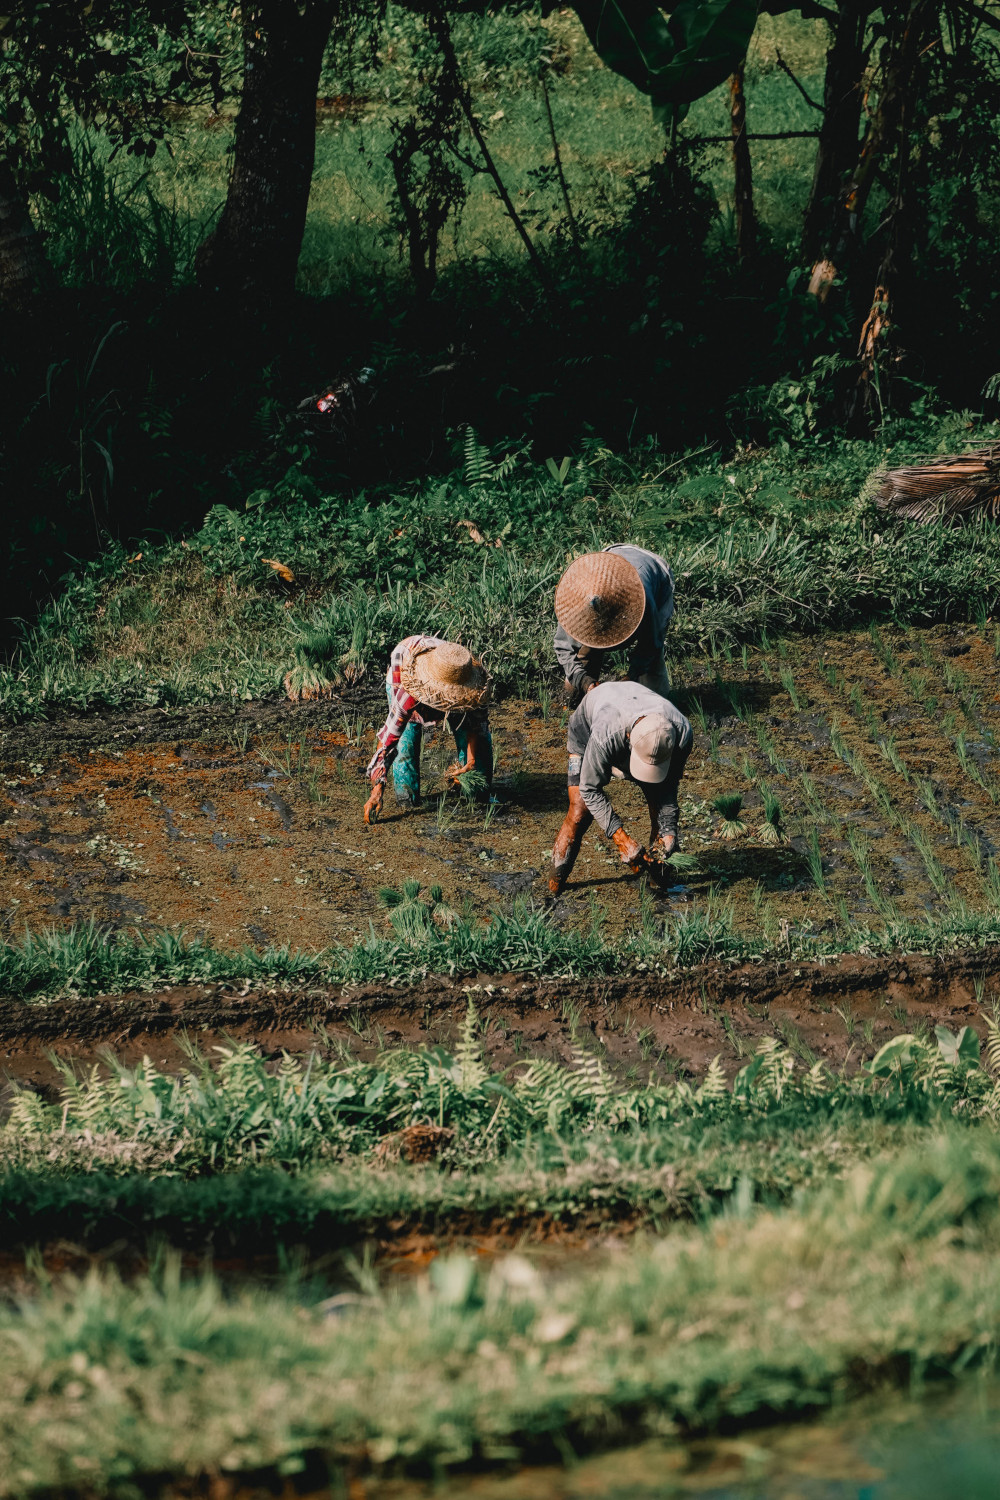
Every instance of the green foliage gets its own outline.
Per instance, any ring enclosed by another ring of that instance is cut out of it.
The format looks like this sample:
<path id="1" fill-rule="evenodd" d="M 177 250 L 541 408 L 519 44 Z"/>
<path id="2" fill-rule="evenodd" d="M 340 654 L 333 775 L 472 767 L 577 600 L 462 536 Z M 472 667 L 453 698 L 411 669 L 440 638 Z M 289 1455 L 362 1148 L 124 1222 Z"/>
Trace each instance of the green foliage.
<path id="1" fill-rule="evenodd" d="M 716 796 L 713 800 L 712 807 L 720 815 L 722 836 L 727 839 L 732 839 L 740 836 L 746 832 L 746 824 L 740 818 L 743 802 L 743 795 L 736 793 L 727 793 Z"/>
<path id="2" fill-rule="evenodd" d="M 666 20 L 662 11 L 648 0 L 582 0 L 574 6 L 588 36 L 604 62 L 650 96 L 656 119 L 683 118 L 687 104 L 709 92 L 728 77 L 744 58 L 757 20 L 757 0 L 679 0 Z"/>
<path id="3" fill-rule="evenodd" d="M 413 1125 L 434 1124 L 455 1130 L 451 1160 L 473 1162 L 504 1153 L 541 1133 L 557 1138 L 593 1131 L 685 1129 L 692 1140 L 705 1134 L 711 1122 L 731 1121 L 730 1142 L 740 1139 L 744 1125 L 780 1109 L 786 1128 L 819 1129 L 834 1115 L 893 1119 L 1000 1115 L 1000 1085 L 980 1066 L 978 1039 L 968 1027 L 955 1034 L 939 1026 L 935 1044 L 908 1034 L 892 1039 L 853 1077 L 832 1074 L 821 1062 L 804 1073 L 792 1051 L 767 1037 L 730 1087 L 716 1058 L 699 1088 L 679 1082 L 620 1087 L 594 1052 L 575 1043 L 570 1065 L 536 1057 L 514 1078 L 491 1074 L 484 1058 L 479 1018 L 471 997 L 454 1055 L 441 1048 L 382 1050 L 373 1062 L 304 1060 L 284 1054 L 275 1070 L 253 1045 L 232 1043 L 214 1048 L 214 1059 L 189 1047 L 191 1067 L 167 1075 L 146 1058 L 132 1068 L 113 1059 L 83 1075 L 61 1062 L 59 1099 L 49 1103 L 33 1090 L 14 1090 L 7 1122 L 0 1129 L 0 1161 L 6 1168 L 174 1174 L 221 1172 L 268 1164 L 291 1169 L 365 1153 L 383 1137 Z"/>
<path id="4" fill-rule="evenodd" d="M 379 1293 L 370 1280 L 333 1302 L 302 1284 L 265 1293 L 203 1277 L 185 1281 L 171 1260 L 159 1274 L 124 1284 L 111 1274 L 41 1286 L 0 1312 L 0 1482 L 6 1495 L 76 1488 L 83 1468 L 94 1491 L 139 1483 L 151 1473 L 297 1471 L 321 1453 L 333 1475 L 356 1471 L 359 1451 L 397 1469 L 482 1464 L 573 1437 L 574 1453 L 673 1427 L 704 1432 L 823 1410 L 879 1383 L 911 1386 L 916 1348 L 922 1376 L 942 1379 L 991 1361 L 1000 1302 L 1000 1149 L 994 1132 L 950 1129 L 854 1169 L 783 1212 L 757 1212 L 751 1182 L 732 1180 L 726 1224 L 684 1227 L 620 1250 L 613 1271 L 586 1263 L 546 1278 L 522 1256 L 485 1263 L 450 1256 L 419 1286 Z M 163 1184 L 178 1203 L 195 1195 Z M 441 1192 L 448 1193 L 449 1174 L 433 1173 Z M 99 1190 L 89 1212 L 103 1211 Z"/>

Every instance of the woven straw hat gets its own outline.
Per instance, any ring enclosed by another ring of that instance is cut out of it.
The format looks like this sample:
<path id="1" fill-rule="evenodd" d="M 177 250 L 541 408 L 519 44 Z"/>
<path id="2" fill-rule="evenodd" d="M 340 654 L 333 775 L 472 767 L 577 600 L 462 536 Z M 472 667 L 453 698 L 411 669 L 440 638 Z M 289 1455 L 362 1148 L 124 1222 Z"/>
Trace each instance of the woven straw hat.
<path id="1" fill-rule="evenodd" d="M 555 594 L 555 610 L 559 623 L 575 641 L 592 648 L 610 649 L 625 642 L 632 636 L 642 620 L 646 603 L 645 591 L 637 570 L 626 559 L 615 553 L 598 552 L 584 555 L 574 561 L 560 581 Z"/>
<path id="2" fill-rule="evenodd" d="M 446 711 L 460 709 L 466 711 L 485 708 L 491 700 L 492 680 L 481 663 L 463 646 L 447 641 L 409 656 L 400 669 L 400 683 L 406 692 L 428 706 Z"/>

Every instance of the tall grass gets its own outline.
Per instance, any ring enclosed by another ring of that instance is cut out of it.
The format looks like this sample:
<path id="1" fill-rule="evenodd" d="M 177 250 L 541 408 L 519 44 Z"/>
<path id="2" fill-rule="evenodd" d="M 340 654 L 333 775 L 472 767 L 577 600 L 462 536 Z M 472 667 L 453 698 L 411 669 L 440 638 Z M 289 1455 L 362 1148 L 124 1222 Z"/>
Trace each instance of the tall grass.
<path id="1" fill-rule="evenodd" d="M 17 1306 L 0 1308 L 0 1495 L 79 1488 L 81 1472 L 93 1492 L 155 1474 L 301 1469 L 309 1454 L 322 1453 L 333 1466 L 436 1467 L 584 1450 L 664 1430 L 701 1431 L 823 1410 L 861 1390 L 949 1376 L 993 1360 L 1000 1312 L 1000 1148 L 994 1135 L 946 1134 L 887 1160 L 863 1166 L 790 1213 L 755 1212 L 751 1191 L 735 1184 L 726 1228 L 689 1229 L 620 1253 L 611 1276 L 603 1266 L 544 1280 L 520 1256 L 483 1271 L 462 1256 L 440 1260 L 414 1289 L 383 1296 L 364 1281 L 356 1294 L 304 1307 L 303 1296 L 221 1289 L 210 1277 L 183 1285 L 175 1267 L 129 1286 L 100 1274 L 43 1288 Z"/>

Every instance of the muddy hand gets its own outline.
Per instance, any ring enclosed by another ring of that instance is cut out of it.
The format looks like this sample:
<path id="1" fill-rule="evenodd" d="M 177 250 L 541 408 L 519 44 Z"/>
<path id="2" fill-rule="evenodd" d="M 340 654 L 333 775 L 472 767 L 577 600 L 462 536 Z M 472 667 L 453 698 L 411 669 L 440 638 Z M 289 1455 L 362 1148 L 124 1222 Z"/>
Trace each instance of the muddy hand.
<path id="1" fill-rule="evenodd" d="M 652 860 L 667 860 L 678 849 L 678 840 L 675 834 L 665 834 L 654 839 L 651 843 L 649 853 Z"/>
<path id="2" fill-rule="evenodd" d="M 455 761 L 446 768 L 444 775 L 446 784 L 451 790 L 455 790 L 461 786 L 461 778 L 473 766 L 461 764 L 461 762 Z"/>
<path id="3" fill-rule="evenodd" d="M 384 789 L 384 783 L 380 782 L 373 787 L 372 793 L 364 806 L 364 822 L 369 825 L 377 822 L 381 814 Z"/>
<path id="4" fill-rule="evenodd" d="M 638 874 L 645 868 L 648 862 L 645 853 L 637 842 L 627 834 L 624 828 L 619 828 L 612 836 L 612 840 L 618 850 L 622 862 L 628 865 L 633 874 Z"/>

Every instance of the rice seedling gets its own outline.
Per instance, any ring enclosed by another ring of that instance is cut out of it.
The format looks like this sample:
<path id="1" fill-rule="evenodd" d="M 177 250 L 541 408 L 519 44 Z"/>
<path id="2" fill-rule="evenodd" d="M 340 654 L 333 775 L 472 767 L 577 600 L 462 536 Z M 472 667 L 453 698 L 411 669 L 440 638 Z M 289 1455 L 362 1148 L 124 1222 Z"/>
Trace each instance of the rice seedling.
<path id="1" fill-rule="evenodd" d="M 757 831 L 757 837 L 762 843 L 773 845 L 781 843 L 784 838 L 781 801 L 767 786 L 761 786 L 764 809 L 764 819 Z"/>
<path id="2" fill-rule="evenodd" d="M 842 1006 L 833 1006 L 834 1011 L 841 1019 L 844 1025 L 847 1039 L 851 1041 L 857 1030 L 857 1020 L 849 1001 Z"/>
<path id="3" fill-rule="evenodd" d="M 827 890 L 827 882 L 823 867 L 823 863 L 820 849 L 818 831 L 813 827 L 809 833 L 808 843 L 805 855 L 810 876 L 817 890 L 825 894 Z"/>
<path id="4" fill-rule="evenodd" d="M 920 856 L 932 888 L 938 896 L 944 899 L 951 898 L 954 894 L 952 881 L 938 859 L 927 835 L 916 825 L 910 825 L 908 832 L 910 841 Z"/>
<path id="5" fill-rule="evenodd" d="M 752 1055 L 754 1050 L 752 1042 L 737 1032 L 730 1016 L 723 1011 L 721 1022 L 724 1033 L 738 1059 L 742 1060 L 744 1057 Z"/>
<path id="6" fill-rule="evenodd" d="M 899 915 L 894 902 L 882 890 L 872 865 L 870 844 L 853 826 L 847 829 L 847 841 L 853 857 L 861 873 L 867 896 L 877 911 L 887 919 L 892 919 Z"/>
<path id="7" fill-rule="evenodd" d="M 747 830 L 746 823 L 739 818 L 743 805 L 743 796 L 737 793 L 724 793 L 713 798 L 712 806 L 721 819 L 720 833 L 723 838 L 730 840 L 744 835 Z"/>
<path id="8" fill-rule="evenodd" d="M 704 706 L 700 698 L 692 698 L 688 707 L 688 717 L 702 735 L 709 735 L 709 722 Z"/>
<path id="9" fill-rule="evenodd" d="M 954 750 L 957 758 L 966 776 L 985 793 L 993 804 L 1000 802 L 1000 788 L 988 782 L 979 766 L 969 752 L 968 742 L 964 734 L 960 732 L 954 739 Z"/>
<path id="10" fill-rule="evenodd" d="M 889 733 L 876 737 L 876 742 L 879 752 L 892 767 L 895 772 L 905 781 L 909 782 L 911 774 L 899 751 L 894 737 Z"/>
<path id="11" fill-rule="evenodd" d="M 813 778 L 808 773 L 804 772 L 800 776 L 800 782 L 803 793 L 803 797 L 811 818 L 816 822 L 823 824 L 829 821 L 829 814 Z"/>
<path id="12" fill-rule="evenodd" d="M 788 765 L 780 755 L 766 726 L 762 722 L 758 721 L 752 726 L 760 749 L 776 773 L 782 776 L 788 776 Z"/>
<path id="13" fill-rule="evenodd" d="M 899 670 L 899 661 L 890 644 L 886 641 L 877 625 L 873 623 L 869 627 L 869 637 L 875 654 L 889 675 L 895 677 Z"/>
<path id="14" fill-rule="evenodd" d="M 931 782 L 924 778 L 916 778 L 916 784 L 919 801 L 931 816 L 939 818 L 941 814 L 935 791 Z"/>

